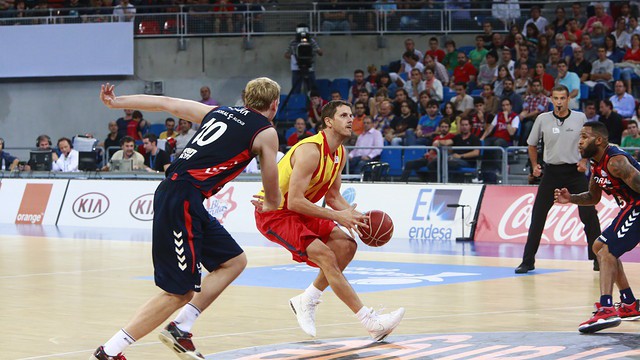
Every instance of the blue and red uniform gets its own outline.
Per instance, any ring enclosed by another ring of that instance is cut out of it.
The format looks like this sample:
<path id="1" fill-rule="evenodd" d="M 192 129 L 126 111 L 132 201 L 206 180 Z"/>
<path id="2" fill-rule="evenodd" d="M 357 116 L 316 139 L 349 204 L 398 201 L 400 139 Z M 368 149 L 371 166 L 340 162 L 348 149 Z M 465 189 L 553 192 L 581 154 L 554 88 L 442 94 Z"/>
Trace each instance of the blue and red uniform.
<path id="1" fill-rule="evenodd" d="M 201 265 L 211 272 L 227 261 L 241 254 L 243 250 L 217 220 L 211 216 L 203 206 L 203 200 L 219 192 L 225 184 L 237 177 L 255 156 L 250 150 L 257 134 L 273 126 L 266 117 L 250 109 L 243 107 L 216 107 L 204 117 L 199 129 L 179 157 L 167 169 L 167 177 L 158 187 L 154 195 L 153 248 L 154 274 L 156 285 L 169 293 L 184 294 L 191 290 L 200 291 Z"/>
<path id="2" fill-rule="evenodd" d="M 626 252 L 632 250 L 640 241 L 640 194 L 635 191 L 630 187 L 621 179 L 614 176 L 608 172 L 608 164 L 611 158 L 615 156 L 625 156 L 632 165 L 640 171 L 640 164 L 630 155 L 615 145 L 609 144 L 601 160 L 597 163 L 591 159 L 591 170 L 595 183 L 606 193 L 614 197 L 621 208 L 621 210 L 608 228 L 604 230 L 598 239 L 608 245 L 609 252 L 617 258 Z"/>

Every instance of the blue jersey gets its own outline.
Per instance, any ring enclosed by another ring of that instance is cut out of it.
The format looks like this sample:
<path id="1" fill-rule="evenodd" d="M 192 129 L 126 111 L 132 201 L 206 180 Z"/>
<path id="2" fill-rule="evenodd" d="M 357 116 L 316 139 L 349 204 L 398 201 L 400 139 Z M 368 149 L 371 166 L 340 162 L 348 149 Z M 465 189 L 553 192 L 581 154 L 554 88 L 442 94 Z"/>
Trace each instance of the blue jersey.
<path id="1" fill-rule="evenodd" d="M 273 126 L 267 118 L 254 110 L 244 107 L 217 107 L 208 113 L 204 118 L 199 129 L 178 158 L 170 166 L 167 170 L 167 177 L 173 180 L 181 180 L 188 181 L 201 191 L 204 196 L 209 197 L 218 192 L 228 182 L 238 176 L 255 156 L 251 150 L 255 138 L 260 132 Z"/>
<path id="2" fill-rule="evenodd" d="M 608 163 L 613 156 L 625 156 L 628 160 L 636 169 L 640 170 L 640 164 L 629 154 L 615 145 L 609 144 L 601 160 L 597 163 L 591 159 L 591 171 L 597 185 L 606 193 L 613 196 L 621 207 L 625 207 L 629 205 L 635 206 L 640 204 L 640 195 L 628 186 L 622 179 L 612 176 L 608 171 Z"/>

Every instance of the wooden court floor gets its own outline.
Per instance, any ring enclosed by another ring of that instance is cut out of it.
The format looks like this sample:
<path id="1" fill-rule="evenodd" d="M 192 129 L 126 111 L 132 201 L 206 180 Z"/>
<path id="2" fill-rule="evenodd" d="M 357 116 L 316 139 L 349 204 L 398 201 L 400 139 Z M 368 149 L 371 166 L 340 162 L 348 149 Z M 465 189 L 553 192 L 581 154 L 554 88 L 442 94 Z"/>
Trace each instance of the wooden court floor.
<path id="1" fill-rule="evenodd" d="M 87 359 L 95 348 L 109 338 L 126 323 L 137 308 L 158 291 L 153 282 L 142 278 L 152 276 L 151 243 L 144 241 L 103 240 L 12 235 L 0 237 L 0 359 Z M 587 261 L 538 260 L 535 267 L 567 271 L 443 285 L 361 293 L 365 305 L 376 307 L 381 303 L 387 309 L 406 307 L 406 317 L 388 340 L 393 343 L 393 335 L 460 333 L 557 331 L 577 333 L 577 325 L 590 316 L 593 302 L 599 298 L 598 275 Z M 232 285 L 198 320 L 193 330 L 195 343 L 200 351 L 212 360 L 218 352 L 257 346 L 310 340 L 298 327 L 287 301 L 301 290 L 261 286 Z M 475 256 L 359 251 L 355 260 L 399 263 L 506 267 L 512 270 L 520 259 Z M 365 337 L 366 333 L 351 313 L 331 292 L 326 292 L 317 314 L 318 339 Z M 156 331 L 126 350 L 127 359 L 178 359 L 158 340 Z M 288 253 L 277 247 L 243 246 L 247 252 L 250 268 L 292 264 Z M 640 263 L 626 263 L 626 269 L 637 295 L 640 295 Z M 619 333 L 639 333 L 640 322 L 626 322 L 614 330 Z"/>

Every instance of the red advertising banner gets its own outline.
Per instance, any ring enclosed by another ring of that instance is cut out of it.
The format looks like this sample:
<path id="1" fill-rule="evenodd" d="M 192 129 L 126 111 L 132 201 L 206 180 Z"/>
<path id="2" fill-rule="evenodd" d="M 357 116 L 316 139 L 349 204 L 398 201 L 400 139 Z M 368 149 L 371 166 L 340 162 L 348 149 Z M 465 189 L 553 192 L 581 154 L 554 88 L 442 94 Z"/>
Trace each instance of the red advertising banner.
<path id="1" fill-rule="evenodd" d="M 486 186 L 476 226 L 474 240 L 480 242 L 525 243 L 530 225 L 532 209 L 537 190 L 535 186 Z M 579 217 L 577 205 L 560 205 L 554 204 L 547 216 L 541 244 L 587 245 L 582 223 Z M 600 203 L 596 207 L 601 226 L 603 230 L 610 224 L 618 213 L 620 209 L 614 199 L 603 193 Z"/>

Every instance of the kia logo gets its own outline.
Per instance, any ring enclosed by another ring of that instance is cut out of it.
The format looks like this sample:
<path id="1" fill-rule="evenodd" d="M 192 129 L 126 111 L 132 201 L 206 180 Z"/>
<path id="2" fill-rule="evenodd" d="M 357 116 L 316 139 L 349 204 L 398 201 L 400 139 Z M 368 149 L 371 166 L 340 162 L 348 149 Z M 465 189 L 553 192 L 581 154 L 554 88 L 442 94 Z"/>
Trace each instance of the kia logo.
<path id="1" fill-rule="evenodd" d="M 73 213 L 78 217 L 84 219 L 94 219 L 104 214 L 108 210 L 110 203 L 108 197 L 101 193 L 93 192 L 86 193 L 78 197 L 74 202 L 72 208 Z"/>
<path id="2" fill-rule="evenodd" d="M 153 213 L 154 215 L 153 206 L 153 200 L 154 194 L 150 193 L 149 194 L 145 194 L 133 200 L 129 208 L 130 213 L 132 217 L 138 220 L 143 221 L 149 221 L 153 220 Z"/>

